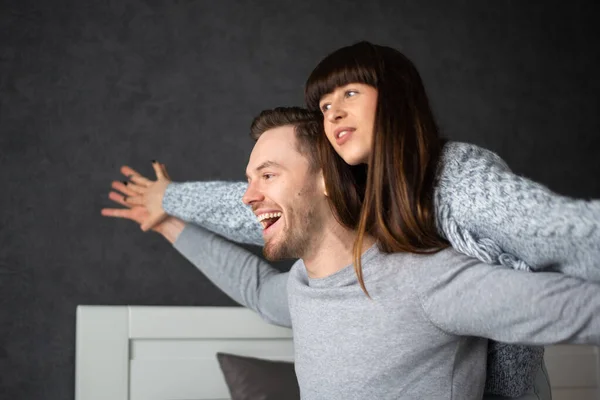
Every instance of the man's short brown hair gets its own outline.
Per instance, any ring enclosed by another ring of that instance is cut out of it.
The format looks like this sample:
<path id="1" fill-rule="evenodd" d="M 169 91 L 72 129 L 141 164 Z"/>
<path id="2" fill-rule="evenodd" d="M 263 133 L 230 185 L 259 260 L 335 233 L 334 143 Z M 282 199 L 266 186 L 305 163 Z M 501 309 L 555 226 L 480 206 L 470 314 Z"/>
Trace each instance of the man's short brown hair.
<path id="1" fill-rule="evenodd" d="M 318 171 L 321 167 L 319 156 L 318 143 L 319 135 L 323 135 L 322 125 L 319 121 L 316 114 L 300 107 L 279 107 L 262 111 L 252 122 L 250 130 L 250 135 L 254 140 L 258 140 L 261 135 L 268 130 L 284 126 L 293 126 L 295 131 L 299 153 L 303 154 L 309 161 L 311 170 Z"/>

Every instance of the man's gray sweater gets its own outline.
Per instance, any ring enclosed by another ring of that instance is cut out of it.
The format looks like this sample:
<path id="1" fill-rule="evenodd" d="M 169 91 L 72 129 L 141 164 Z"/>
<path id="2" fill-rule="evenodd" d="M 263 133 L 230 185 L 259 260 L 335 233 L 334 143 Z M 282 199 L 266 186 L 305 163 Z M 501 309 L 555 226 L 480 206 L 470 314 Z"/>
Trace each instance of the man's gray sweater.
<path id="1" fill-rule="evenodd" d="M 588 280 L 600 281 L 600 201 L 583 201 L 557 195 L 545 187 L 512 173 L 500 157 L 492 152 L 470 144 L 450 142 L 445 147 L 439 167 L 435 196 L 436 219 L 439 233 L 451 243 L 455 250 L 490 264 L 499 264 L 515 269 L 527 271 L 555 271 Z M 167 213 L 199 225 L 237 242 L 262 245 L 261 228 L 251 210 L 240 201 L 246 189 L 246 182 L 189 182 L 169 184 L 162 204 Z M 525 392 L 531 387 L 543 356 L 543 348 L 509 345 L 492 341 L 489 347 L 486 392 L 515 397 Z"/>
<path id="2" fill-rule="evenodd" d="M 433 255 L 418 255 L 403 253 L 383 254 L 373 245 L 362 257 L 364 280 L 372 299 L 362 292 L 351 264 L 326 278 L 310 279 L 302 260 L 297 261 L 288 273 L 281 273 L 259 257 L 220 237 L 201 228 L 188 225 L 173 245 L 222 290 L 241 304 L 255 311 L 268 322 L 293 328 L 296 372 L 303 400 L 426 399 L 479 400 L 483 397 L 488 338 L 508 343 L 539 345 L 568 342 L 575 343 L 600 344 L 600 285 L 556 273 L 543 272 L 532 274 L 503 267 L 494 267 L 449 249 Z"/>

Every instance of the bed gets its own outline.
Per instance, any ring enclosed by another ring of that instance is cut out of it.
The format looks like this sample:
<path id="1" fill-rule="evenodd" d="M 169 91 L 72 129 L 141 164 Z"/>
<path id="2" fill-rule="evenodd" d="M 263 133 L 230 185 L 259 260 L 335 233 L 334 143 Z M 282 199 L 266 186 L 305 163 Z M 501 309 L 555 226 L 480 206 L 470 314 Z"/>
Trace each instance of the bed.
<path id="1" fill-rule="evenodd" d="M 216 357 L 216 352 L 222 352 L 271 360 L 293 361 L 293 346 L 291 330 L 267 324 L 251 311 L 240 307 L 156 307 L 134 306 L 79 306 L 77 310 L 76 335 L 76 400 L 182 400 L 229 399 L 229 393 Z"/>
<path id="2" fill-rule="evenodd" d="M 293 346 L 291 330 L 267 324 L 251 311 L 240 307 L 175 307 L 135 306 L 79 306 L 77 310 L 75 400 L 204 400 L 229 399 L 229 392 L 215 354 L 221 352 L 272 360 L 293 361 Z M 600 360 L 598 348 L 589 346 L 552 346 L 546 350 L 546 363 L 551 381 L 554 400 L 600 400 Z"/>

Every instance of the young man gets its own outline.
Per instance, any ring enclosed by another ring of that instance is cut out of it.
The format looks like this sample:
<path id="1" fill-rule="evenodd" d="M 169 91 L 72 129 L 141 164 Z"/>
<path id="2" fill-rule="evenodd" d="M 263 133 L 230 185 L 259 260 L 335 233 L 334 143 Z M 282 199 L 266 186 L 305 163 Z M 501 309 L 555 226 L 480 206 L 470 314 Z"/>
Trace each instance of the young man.
<path id="1" fill-rule="evenodd" d="M 286 118 L 278 119 L 275 111 L 262 115 L 275 124 L 267 124 L 257 139 L 247 167 L 248 187 L 243 199 L 262 224 L 267 259 L 300 258 L 288 273 L 280 273 L 266 262 L 226 240 L 201 228 L 186 225 L 180 220 L 169 217 L 154 228 L 169 240 L 186 257 L 232 298 L 257 312 L 268 322 L 293 328 L 297 375 L 303 399 L 408 399 L 423 398 L 482 399 L 486 372 L 487 338 L 510 343 L 543 345 L 561 342 L 600 344 L 600 286 L 559 274 L 547 273 L 531 274 L 485 264 L 449 249 L 433 255 L 382 254 L 370 237 L 366 242 L 362 258 L 364 279 L 371 298 L 362 293 L 351 264 L 354 233 L 338 223 L 328 204 L 321 173 L 317 161 L 310 121 L 290 123 Z M 124 202 L 121 195 L 111 194 L 111 199 L 133 208 L 129 210 L 104 210 L 104 215 L 125 217 L 142 223 L 150 216 L 143 207 Z M 145 179 L 136 175 L 132 180 L 143 185 Z"/>

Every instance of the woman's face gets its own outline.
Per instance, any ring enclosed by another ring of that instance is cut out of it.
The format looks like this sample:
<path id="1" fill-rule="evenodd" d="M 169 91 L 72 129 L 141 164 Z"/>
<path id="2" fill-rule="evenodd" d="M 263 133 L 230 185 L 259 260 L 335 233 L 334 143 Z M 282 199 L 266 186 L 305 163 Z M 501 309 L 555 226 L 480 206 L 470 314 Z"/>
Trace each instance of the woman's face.
<path id="1" fill-rule="evenodd" d="M 353 83 L 337 88 L 332 92 L 323 96 L 319 104 L 324 117 L 324 129 L 329 142 L 346 163 L 353 165 L 368 163 L 370 153 L 372 148 L 378 95 L 377 90 L 372 86 L 360 83 Z"/>

